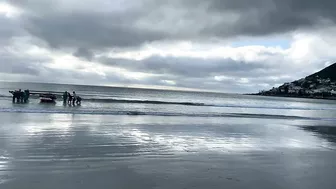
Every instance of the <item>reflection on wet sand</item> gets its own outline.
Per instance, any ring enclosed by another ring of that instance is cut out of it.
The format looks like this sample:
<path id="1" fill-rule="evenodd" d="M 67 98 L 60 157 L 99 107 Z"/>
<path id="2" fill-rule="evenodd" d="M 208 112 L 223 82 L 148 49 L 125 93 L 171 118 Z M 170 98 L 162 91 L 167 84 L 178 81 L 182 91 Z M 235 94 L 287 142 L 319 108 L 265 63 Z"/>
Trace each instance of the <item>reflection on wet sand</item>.
<path id="1" fill-rule="evenodd" d="M 323 138 L 331 142 L 336 143 L 336 126 L 324 126 L 320 125 L 322 126 L 306 126 L 301 128 L 306 131 L 310 131 L 317 134 L 315 135 L 322 138 Z"/>
<path id="2" fill-rule="evenodd" d="M 19 188 L 28 185 L 34 188 L 103 188 L 110 186 L 122 188 L 218 188 L 224 185 L 233 188 L 244 188 L 252 185 L 258 188 L 315 188 L 319 185 L 322 178 L 325 188 L 332 186 L 334 180 L 331 176 L 334 171 L 335 145 L 322 136 L 312 133 L 317 132 L 323 133 L 325 129 L 316 127 L 296 127 L 290 125 L 290 120 L 284 121 L 280 120 L 268 123 L 261 119 L 202 119 L 202 123 L 197 119 L 146 117 L 67 115 L 12 114 L 8 113 L 3 119 L 5 124 L 0 126 L 0 186 L 4 188 Z M 335 137 L 334 130 L 328 128 L 328 133 Z"/>

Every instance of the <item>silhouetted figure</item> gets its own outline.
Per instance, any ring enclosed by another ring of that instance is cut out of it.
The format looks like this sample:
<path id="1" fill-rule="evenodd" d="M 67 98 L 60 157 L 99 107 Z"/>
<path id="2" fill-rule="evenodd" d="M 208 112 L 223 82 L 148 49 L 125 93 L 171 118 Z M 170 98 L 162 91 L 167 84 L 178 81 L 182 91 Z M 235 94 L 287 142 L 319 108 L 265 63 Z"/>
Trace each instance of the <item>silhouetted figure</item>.
<path id="1" fill-rule="evenodd" d="M 29 99 L 30 95 L 30 93 L 29 89 L 28 89 L 24 91 L 23 97 L 24 103 L 27 103 Z"/>
<path id="2" fill-rule="evenodd" d="M 77 98 L 75 91 L 73 91 L 73 93 L 72 104 L 75 105 L 75 102 Z"/>
<path id="3" fill-rule="evenodd" d="M 68 93 L 68 104 L 71 104 L 72 100 L 72 98 L 73 98 L 69 92 Z"/>
<path id="4" fill-rule="evenodd" d="M 12 100 L 14 104 L 15 102 L 15 101 L 18 97 L 18 91 L 16 90 L 14 91 L 8 91 L 13 95 Z"/>
<path id="5" fill-rule="evenodd" d="M 79 105 L 81 105 L 82 98 L 79 96 L 77 96 L 76 100 L 76 104 Z"/>
<path id="6" fill-rule="evenodd" d="M 14 104 L 16 100 L 17 103 L 23 102 L 23 100 L 24 94 L 21 90 L 20 88 L 19 90 L 11 91 L 8 92 L 12 93 L 13 97 L 13 102 Z"/>
<path id="7" fill-rule="evenodd" d="M 66 90 L 63 94 L 63 104 L 66 104 L 68 96 L 68 92 Z"/>
<path id="8" fill-rule="evenodd" d="M 24 92 L 20 89 L 17 91 L 16 92 L 17 103 L 22 103 L 23 101 Z"/>

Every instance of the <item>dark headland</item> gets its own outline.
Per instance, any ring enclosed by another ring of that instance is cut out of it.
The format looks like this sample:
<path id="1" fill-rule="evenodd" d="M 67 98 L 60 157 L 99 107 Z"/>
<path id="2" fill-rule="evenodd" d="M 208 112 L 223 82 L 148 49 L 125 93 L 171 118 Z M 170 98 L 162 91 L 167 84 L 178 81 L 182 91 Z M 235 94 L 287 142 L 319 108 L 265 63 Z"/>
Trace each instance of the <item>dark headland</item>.
<path id="1" fill-rule="evenodd" d="M 309 98 L 328 99 L 336 99 L 336 63 L 335 63 L 313 74 L 306 77 L 292 82 L 286 83 L 278 87 L 273 87 L 272 89 L 265 91 L 261 91 L 258 93 L 252 95 L 274 96 L 289 97 Z"/>

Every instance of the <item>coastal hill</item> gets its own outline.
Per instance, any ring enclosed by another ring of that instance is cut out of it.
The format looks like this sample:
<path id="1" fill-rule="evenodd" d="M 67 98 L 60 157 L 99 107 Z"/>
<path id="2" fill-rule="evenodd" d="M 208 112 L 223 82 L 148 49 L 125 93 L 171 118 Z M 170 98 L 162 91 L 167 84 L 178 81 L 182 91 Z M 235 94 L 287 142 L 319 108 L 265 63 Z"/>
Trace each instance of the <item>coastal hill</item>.
<path id="1" fill-rule="evenodd" d="M 255 95 L 278 96 L 300 97 L 323 98 L 332 98 L 336 97 L 336 63 L 335 63 L 313 74 L 306 77 L 289 83 L 285 83 L 279 87 L 275 87 L 267 91 L 261 91 Z"/>
<path id="2" fill-rule="evenodd" d="M 333 64 L 325 68 L 320 71 L 313 74 L 305 78 L 313 78 L 317 76 L 320 78 L 324 79 L 328 79 L 328 78 L 332 81 L 336 81 L 336 63 Z"/>

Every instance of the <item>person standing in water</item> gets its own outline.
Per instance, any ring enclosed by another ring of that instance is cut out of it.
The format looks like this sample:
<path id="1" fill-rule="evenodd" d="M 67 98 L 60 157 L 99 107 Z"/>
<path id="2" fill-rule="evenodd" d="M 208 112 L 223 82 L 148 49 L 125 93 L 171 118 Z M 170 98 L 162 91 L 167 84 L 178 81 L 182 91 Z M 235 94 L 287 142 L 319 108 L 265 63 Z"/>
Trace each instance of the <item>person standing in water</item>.
<path id="1" fill-rule="evenodd" d="M 68 96 L 68 92 L 66 90 L 63 94 L 63 104 L 66 104 Z"/>
<path id="2" fill-rule="evenodd" d="M 74 106 L 75 104 L 75 102 L 77 98 L 76 93 L 77 92 L 73 91 L 73 97 L 72 102 Z"/>
<path id="3" fill-rule="evenodd" d="M 26 89 L 24 92 L 24 103 L 27 103 L 29 99 L 30 95 L 30 93 L 29 89 Z"/>
<path id="4" fill-rule="evenodd" d="M 82 98 L 79 96 L 77 96 L 76 100 L 76 104 L 79 105 L 81 105 Z"/>
<path id="5" fill-rule="evenodd" d="M 11 91 L 13 92 L 9 91 L 13 94 L 13 103 L 15 103 L 15 99 L 18 104 L 20 100 L 20 92 L 17 90 L 14 91 Z"/>
<path id="6" fill-rule="evenodd" d="M 19 103 L 23 103 L 24 99 L 24 93 L 20 88 L 18 92 L 19 93 L 19 97 L 18 101 Z"/>
<path id="7" fill-rule="evenodd" d="M 68 95 L 68 104 L 71 105 L 72 99 L 73 98 L 69 92 L 67 93 Z"/>

